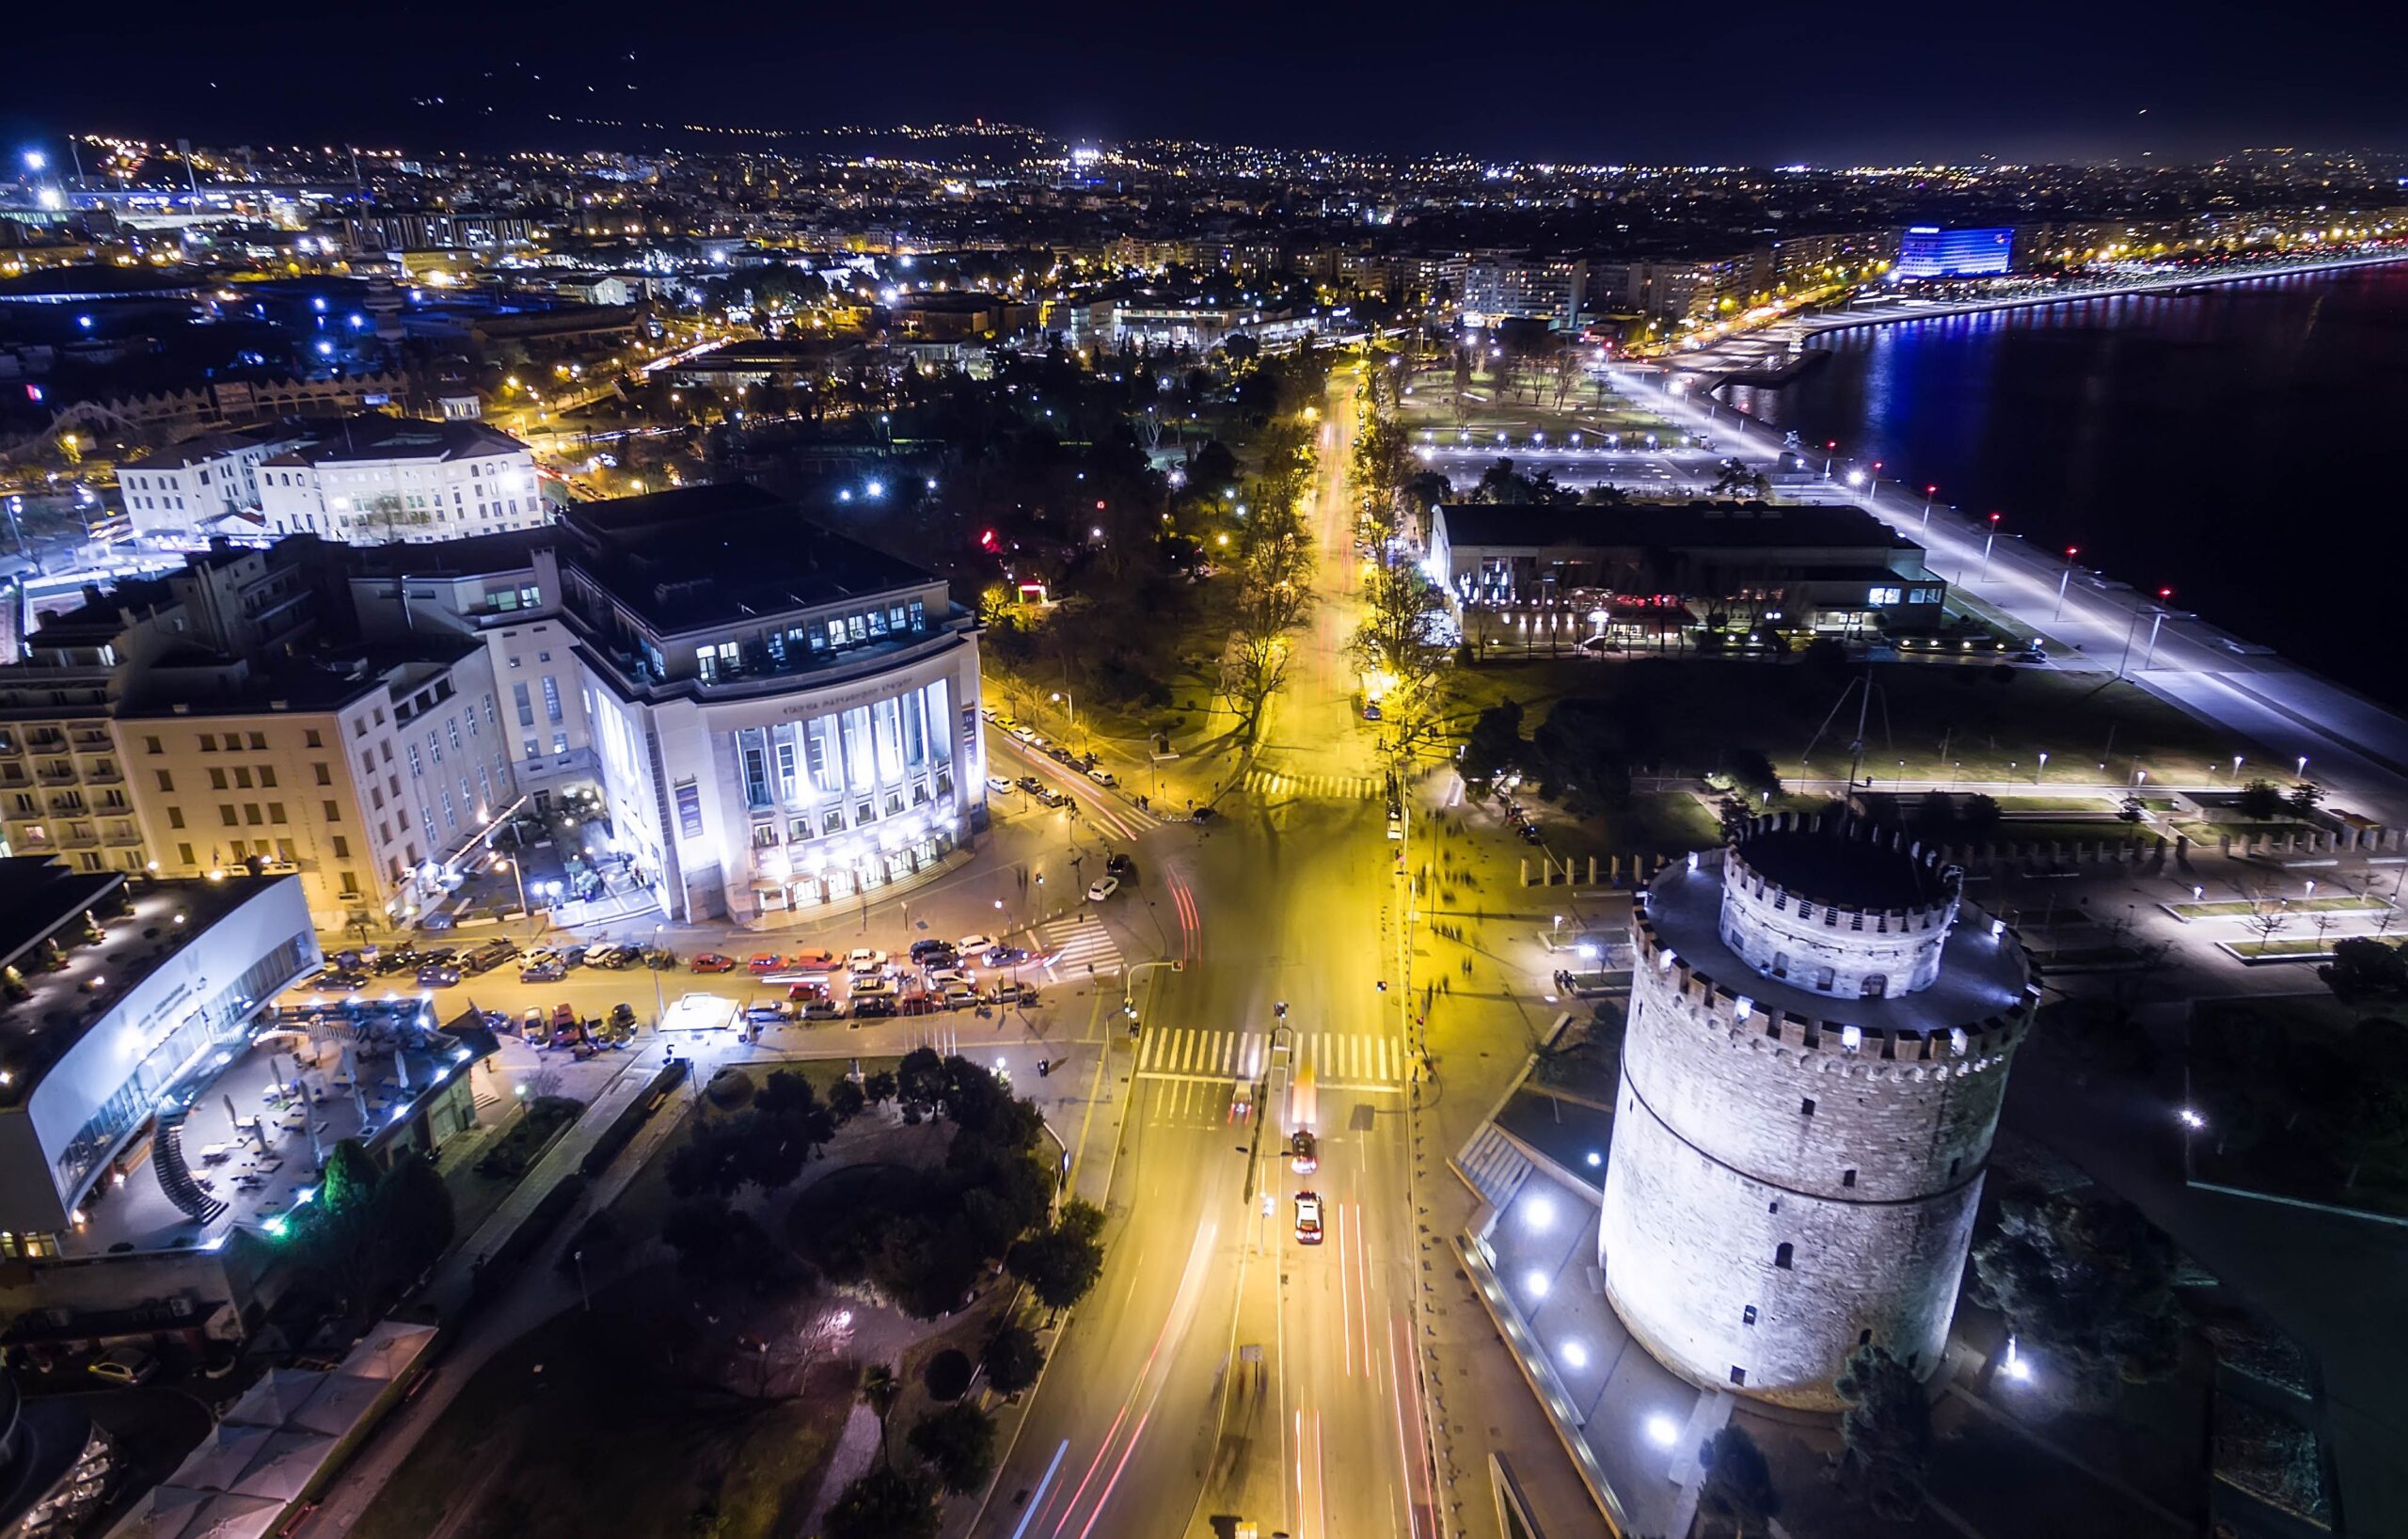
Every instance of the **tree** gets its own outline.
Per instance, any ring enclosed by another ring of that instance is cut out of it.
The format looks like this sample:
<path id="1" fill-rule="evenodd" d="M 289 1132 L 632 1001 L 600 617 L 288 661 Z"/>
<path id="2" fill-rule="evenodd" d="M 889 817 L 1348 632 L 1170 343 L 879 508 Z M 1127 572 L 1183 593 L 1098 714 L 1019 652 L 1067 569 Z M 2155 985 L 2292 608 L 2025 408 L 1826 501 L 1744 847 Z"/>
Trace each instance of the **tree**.
<path id="1" fill-rule="evenodd" d="M 2318 975 L 2337 998 L 2346 1003 L 2396 1000 L 2408 996 L 2408 960 L 2400 948 L 2378 939 L 2350 936 L 2333 944 L 2333 960 L 2319 967 Z"/>
<path id="2" fill-rule="evenodd" d="M 1521 735 L 1524 708 L 1516 702 L 1509 699 L 1481 710 L 1467 736 L 1459 761 L 1460 771 L 1467 782 L 1484 783 L 1521 764 L 1530 747 Z"/>
<path id="3" fill-rule="evenodd" d="M 1082 1199 L 1072 1198 L 1064 1204 L 1060 1217 L 1053 1227 L 1017 1242 L 1009 1252 L 1006 1262 L 1014 1276 L 1029 1286 L 1038 1299 L 1054 1309 L 1069 1309 L 1091 1289 L 1100 1277 L 1104 1253 L 1100 1239 L 1103 1222 L 1102 1212 Z"/>
<path id="4" fill-rule="evenodd" d="M 957 1401 L 967 1391 L 974 1374 L 974 1368 L 967 1354 L 957 1348 L 947 1348 L 934 1355 L 922 1372 L 923 1385 L 932 1399 L 946 1402 Z"/>
<path id="5" fill-rule="evenodd" d="M 896 1074 L 892 1071 L 882 1069 L 866 1075 L 862 1088 L 871 1103 L 879 1104 L 895 1100 L 898 1094 L 898 1082 Z"/>
<path id="6" fill-rule="evenodd" d="M 380 1178 L 376 1165 L 356 1137 L 340 1140 L 329 1152 L 319 1197 L 323 1210 L 331 1213 L 349 1213 L 355 1206 L 370 1201 Z"/>
<path id="7" fill-rule="evenodd" d="M 397 1254 L 397 1274 L 414 1277 L 449 1246 L 455 1231 L 456 1213 L 451 1190 L 429 1159 L 415 1152 L 403 1155 L 380 1181 L 375 1197 L 379 1232 Z"/>
<path id="8" fill-rule="evenodd" d="M 824 1539 L 934 1539 L 940 1531 L 941 1515 L 927 1480 L 915 1474 L 898 1471 L 882 1463 L 848 1483 L 826 1515 L 822 1529 Z"/>
<path id="9" fill-rule="evenodd" d="M 1763 795 L 1779 795 L 1783 785 L 1767 755 L 1754 748 L 1735 745 L 1723 750 L 1720 768 L 1733 784 L 1742 789 Z"/>
<path id="10" fill-rule="evenodd" d="M 1700 1448 L 1700 1464 L 1704 1472 L 1700 1489 L 1699 1511 L 1719 1519 L 1736 1539 L 1767 1532 L 1770 1521 L 1782 1506 L 1763 1452 L 1742 1426 L 1725 1424 Z"/>
<path id="11" fill-rule="evenodd" d="M 2236 800 L 2239 809 L 2244 817 L 2257 821 L 2270 821 L 2283 817 L 2288 805 L 2281 788 L 2270 781 L 2260 778 L 2251 780 L 2242 787 Z"/>
<path id="12" fill-rule="evenodd" d="M 1853 1353 L 1833 1388 L 1847 1406 L 1842 1418 L 1843 1468 L 1876 1515 L 1893 1522 L 1911 1519 L 1924 1504 L 1924 1485 L 1936 1447 L 1928 1399 L 1918 1377 L 1879 1344 L 1867 1344 Z"/>
<path id="13" fill-rule="evenodd" d="M 2148 1382 L 2170 1372 L 2178 1360 L 2182 1318 L 2173 1290 L 2176 1259 L 2173 1245 L 2129 1203 L 2093 1188 L 2052 1194 L 2019 1189 L 2002 1197 L 1996 1231 L 1972 1249 L 1975 1301 L 2000 1311 L 2021 1344 L 2041 1359 L 2038 1371 L 2051 1394 L 2078 1408 L 2101 1408 L 2113 1403 L 2123 1382 Z"/>
<path id="14" fill-rule="evenodd" d="M 886 1460 L 888 1449 L 888 1419 L 901 1392 L 902 1386 L 891 1364 L 871 1364 L 863 1371 L 858 1391 L 861 1402 L 873 1412 L 879 1423 L 881 1464 Z"/>
<path id="15" fill-rule="evenodd" d="M 1044 1363 L 1044 1354 L 1032 1330 L 1015 1322 L 1000 1328 L 982 1350 L 981 1364 L 990 1387 L 1000 1393 L 1013 1395 L 1035 1385 Z"/>
<path id="16" fill-rule="evenodd" d="M 1752 499 L 1763 499 L 1768 493 L 1769 484 L 1763 472 L 1747 467 L 1735 458 L 1728 458 L 1721 462 L 1710 490 L 1716 496 L 1731 496 Z"/>
<path id="17" fill-rule="evenodd" d="M 2262 953 L 2289 924 L 2291 915 L 2289 910 L 2280 900 L 2261 897 L 2253 900 L 2251 912 L 2244 921 L 2244 927 L 2253 933 Z"/>
<path id="18" fill-rule="evenodd" d="M 982 1487 L 994 1471 L 996 1426 L 992 1418 L 973 1403 L 958 1402 L 920 1417 L 907 1436 L 911 1448 L 932 1467 L 945 1491 L 958 1495 L 968 1494 Z"/>
<path id="19" fill-rule="evenodd" d="M 840 1126 L 850 1121 L 866 1108 L 869 1100 L 863 1086 L 847 1077 L 839 1080 L 830 1090 L 828 1110 Z"/>
<path id="20" fill-rule="evenodd" d="M 2285 800 L 2286 804 L 2296 817 L 2306 817 L 2313 814 L 2326 795 L 2324 788 L 2315 784 L 2303 782 L 2294 785 Z"/>
<path id="21" fill-rule="evenodd" d="M 898 1092 L 903 1101 L 924 1106 L 932 1106 L 942 1094 L 943 1084 L 943 1060 L 932 1049 L 923 1047 L 912 1050 L 902 1059 L 895 1075 Z"/>

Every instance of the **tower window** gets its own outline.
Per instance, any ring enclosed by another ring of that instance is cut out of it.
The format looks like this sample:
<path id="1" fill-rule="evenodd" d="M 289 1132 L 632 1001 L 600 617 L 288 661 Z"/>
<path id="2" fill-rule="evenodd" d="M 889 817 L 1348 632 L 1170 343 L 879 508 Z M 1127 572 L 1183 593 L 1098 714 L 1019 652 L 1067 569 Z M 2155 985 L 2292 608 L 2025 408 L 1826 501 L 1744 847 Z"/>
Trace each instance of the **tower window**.
<path id="1" fill-rule="evenodd" d="M 1757 1309 L 1755 1306 L 1750 1305 L 1743 1308 L 1743 1325 L 1752 1326 L 1757 1321 Z"/>
<path id="2" fill-rule="evenodd" d="M 1949 1174 L 1952 1179 L 1958 1174 L 1961 1164 L 1961 1157 L 1952 1157 L 1949 1168 Z"/>
<path id="3" fill-rule="evenodd" d="M 1872 1339 L 1872 1333 L 1869 1328 L 1861 1329 L 1858 1341 L 1858 1346 L 1870 1345 Z"/>
<path id="4" fill-rule="evenodd" d="M 1779 1198 L 1768 1201 L 1768 1214 L 1778 1214 L 1780 1210 Z"/>
<path id="5" fill-rule="evenodd" d="M 1746 1380 L 1746 1371 L 1742 1368 L 1735 1365 L 1730 1370 L 1730 1383 L 1735 1387 L 1744 1387 Z"/>
<path id="6" fill-rule="evenodd" d="M 1774 1263 L 1778 1269 L 1793 1269 L 1794 1244 L 1786 1242 L 1778 1245 Z"/>
<path id="7" fill-rule="evenodd" d="M 1814 1098 L 1802 1098 L 1800 1107 L 1800 1116 L 1810 1117 L 1814 1114 L 1816 1103 Z"/>
<path id="8" fill-rule="evenodd" d="M 1842 1182 L 1843 1187 L 1853 1188 L 1857 1183 L 1857 1171 L 1853 1168 L 1844 1169 Z"/>

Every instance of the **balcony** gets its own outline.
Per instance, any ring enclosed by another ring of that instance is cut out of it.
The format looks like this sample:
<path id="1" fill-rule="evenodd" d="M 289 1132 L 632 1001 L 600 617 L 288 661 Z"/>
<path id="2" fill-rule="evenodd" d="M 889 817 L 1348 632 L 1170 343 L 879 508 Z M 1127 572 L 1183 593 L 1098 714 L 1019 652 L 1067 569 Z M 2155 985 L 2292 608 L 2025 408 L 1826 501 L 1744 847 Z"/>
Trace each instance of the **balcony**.
<path id="1" fill-rule="evenodd" d="M 84 771 L 83 780 L 89 785 L 117 785 L 123 784 L 125 777 L 122 771 L 113 761 L 107 764 L 89 767 Z"/>
<path id="2" fill-rule="evenodd" d="M 38 770 L 37 777 L 40 784 L 46 785 L 71 785 L 79 783 L 81 777 L 71 766 L 60 765 L 44 765 Z"/>
<path id="3" fill-rule="evenodd" d="M 88 825 L 71 825 L 65 831 L 61 843 L 64 848 L 74 849 L 97 849 L 101 842 L 93 829 Z"/>
<path id="4" fill-rule="evenodd" d="M 142 844 L 143 837 L 138 828 L 130 823 L 114 823 L 107 826 L 103 833 L 103 841 L 112 848 L 136 847 Z"/>

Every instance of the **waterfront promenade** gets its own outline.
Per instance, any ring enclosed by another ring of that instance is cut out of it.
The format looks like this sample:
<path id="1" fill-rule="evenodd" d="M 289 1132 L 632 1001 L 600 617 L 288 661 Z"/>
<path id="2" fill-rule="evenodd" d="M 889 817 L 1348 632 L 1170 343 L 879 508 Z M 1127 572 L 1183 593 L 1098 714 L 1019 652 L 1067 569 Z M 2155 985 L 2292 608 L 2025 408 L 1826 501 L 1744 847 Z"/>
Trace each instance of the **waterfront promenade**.
<path id="1" fill-rule="evenodd" d="M 1839 482 L 1817 482 L 1814 490 L 1854 501 L 1925 548 L 1928 565 L 1960 594 L 1989 607 L 2045 643 L 2054 667 L 2120 674 L 2198 718 L 2233 734 L 2235 754 L 2258 744 L 2275 758 L 2242 764 L 2242 779 L 2261 774 L 2287 785 L 2301 770 L 2329 792 L 2331 805 L 2394 826 L 2408 826 L 2408 719 L 2178 607 L 2080 567 L 2067 582 L 2065 558 L 2006 534 L 1989 539 L 1988 524 L 1927 503 L 1921 494 L 1886 481 L 1857 489 Z M 1714 436 L 1719 450 L 1752 467 L 1771 468 L 1782 449 L 1782 436 L 1719 402 L 1695 400 L 1653 370 L 1618 367 L 1613 373 L 1624 392 L 1687 428 Z"/>

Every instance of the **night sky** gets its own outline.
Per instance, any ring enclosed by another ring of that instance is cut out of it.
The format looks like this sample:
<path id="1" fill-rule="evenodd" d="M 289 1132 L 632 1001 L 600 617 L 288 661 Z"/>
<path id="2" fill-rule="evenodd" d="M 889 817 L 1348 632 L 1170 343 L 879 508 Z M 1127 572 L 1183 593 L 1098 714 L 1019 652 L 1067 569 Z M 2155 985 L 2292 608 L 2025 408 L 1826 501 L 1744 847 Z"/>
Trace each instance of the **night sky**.
<path id="1" fill-rule="evenodd" d="M 618 135 L 548 115 L 811 128 L 833 125 L 1006 119 L 1082 137 L 1181 136 L 1270 145 L 1598 161 L 1843 165 L 1909 160 L 2199 159 L 2249 145 L 2408 151 L 2408 93 L 2398 86 L 2408 7 L 2358 4 L 1823 8 L 1668 4 L 1283 7 L 1257 4 L 1011 7 L 918 3 L 845 6 L 478 5 L 75 5 L 46 0 L 0 23 L 0 54 L 10 59 L 0 130 L 21 138 L 81 129 L 221 142 L 319 138 L 409 148 L 630 147 L 662 142 L 658 134 Z"/>

